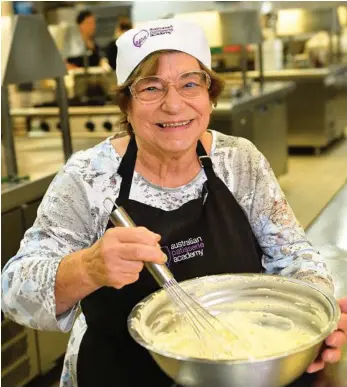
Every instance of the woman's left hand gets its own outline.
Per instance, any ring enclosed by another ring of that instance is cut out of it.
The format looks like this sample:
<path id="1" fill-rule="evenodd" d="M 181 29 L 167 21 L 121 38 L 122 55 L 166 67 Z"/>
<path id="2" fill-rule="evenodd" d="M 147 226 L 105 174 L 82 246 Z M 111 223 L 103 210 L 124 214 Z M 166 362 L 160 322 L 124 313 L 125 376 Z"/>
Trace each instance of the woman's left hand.
<path id="1" fill-rule="evenodd" d="M 341 311 L 341 317 L 337 326 L 337 330 L 332 333 L 325 341 L 326 346 L 317 359 L 308 367 L 307 372 L 312 373 L 319 371 L 323 369 L 326 363 L 335 363 L 339 361 L 341 357 L 341 350 L 342 346 L 346 343 L 347 339 L 347 296 L 338 301 Z"/>

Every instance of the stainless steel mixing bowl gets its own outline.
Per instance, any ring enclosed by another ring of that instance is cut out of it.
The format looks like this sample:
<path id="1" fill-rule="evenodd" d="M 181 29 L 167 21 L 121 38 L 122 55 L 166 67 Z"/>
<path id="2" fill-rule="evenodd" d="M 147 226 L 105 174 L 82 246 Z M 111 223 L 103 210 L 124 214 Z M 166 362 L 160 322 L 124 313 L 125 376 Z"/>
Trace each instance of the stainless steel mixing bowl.
<path id="1" fill-rule="evenodd" d="M 248 304 L 247 310 L 265 310 L 279 316 L 289 318 L 296 324 L 318 333 L 318 337 L 307 344 L 301 346 L 287 353 L 278 353 L 271 357 L 258 358 L 254 360 L 209 360 L 180 356 L 157 349 L 151 343 L 146 341 L 143 332 L 137 330 L 138 326 L 136 322 L 143 324 L 155 333 L 162 330 L 170 331 L 171 322 L 163 325 L 164 317 L 172 307 L 171 302 L 163 290 L 154 293 L 135 306 L 128 318 L 128 328 L 131 335 L 136 342 L 148 350 L 161 369 L 177 383 L 184 386 L 195 387 L 279 387 L 287 385 L 304 373 L 307 367 L 316 357 L 324 340 L 332 331 L 336 329 L 340 314 L 339 306 L 333 297 L 326 294 L 309 284 L 296 280 L 283 277 L 263 274 L 245 274 L 241 275 L 228 274 L 203 277 L 182 282 L 181 286 L 191 295 L 198 298 L 203 305 L 213 314 L 240 309 L 240 305 Z M 272 339 L 281 341 L 277 336 Z M 264 299 L 267 305 L 264 309 Z"/>

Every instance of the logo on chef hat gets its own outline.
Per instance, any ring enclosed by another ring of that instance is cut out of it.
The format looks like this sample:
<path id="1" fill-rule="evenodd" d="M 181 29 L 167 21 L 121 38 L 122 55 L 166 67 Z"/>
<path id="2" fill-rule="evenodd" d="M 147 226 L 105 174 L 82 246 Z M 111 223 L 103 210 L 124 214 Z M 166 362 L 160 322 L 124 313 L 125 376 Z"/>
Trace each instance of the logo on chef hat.
<path id="1" fill-rule="evenodd" d="M 174 27 L 171 25 L 167 26 L 164 26 L 160 27 L 150 28 L 149 31 L 143 29 L 141 31 L 134 35 L 133 40 L 133 42 L 134 46 L 140 48 L 150 36 L 151 37 L 166 35 L 170 35 L 174 32 Z"/>
<path id="2" fill-rule="evenodd" d="M 147 39 L 149 36 L 149 32 L 146 30 L 142 30 L 136 34 L 135 35 L 133 38 L 133 43 L 136 47 L 140 48 Z"/>
<path id="3" fill-rule="evenodd" d="M 166 255 L 168 259 L 166 263 L 167 266 L 169 267 L 171 263 L 171 255 L 169 247 L 165 246 L 162 246 L 161 249 L 165 255 Z"/>

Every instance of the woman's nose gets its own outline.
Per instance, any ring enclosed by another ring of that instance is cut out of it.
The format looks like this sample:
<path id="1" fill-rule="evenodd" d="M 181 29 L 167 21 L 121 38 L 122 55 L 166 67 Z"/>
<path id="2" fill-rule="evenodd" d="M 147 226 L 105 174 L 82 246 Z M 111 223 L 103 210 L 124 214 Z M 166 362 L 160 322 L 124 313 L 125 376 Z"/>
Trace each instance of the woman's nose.
<path id="1" fill-rule="evenodd" d="M 179 94 L 174 85 L 173 86 L 172 84 L 168 86 L 168 90 L 166 95 L 165 96 L 162 104 L 162 108 L 165 112 L 173 114 L 177 114 L 177 113 L 181 112 L 185 105 L 185 103 L 181 95 Z"/>

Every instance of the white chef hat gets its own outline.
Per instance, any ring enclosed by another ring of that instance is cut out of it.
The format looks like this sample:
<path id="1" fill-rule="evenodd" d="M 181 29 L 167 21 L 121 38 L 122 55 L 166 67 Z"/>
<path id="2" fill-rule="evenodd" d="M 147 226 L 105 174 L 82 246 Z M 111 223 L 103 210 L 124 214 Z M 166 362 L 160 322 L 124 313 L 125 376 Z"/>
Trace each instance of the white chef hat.
<path id="1" fill-rule="evenodd" d="M 211 69 L 211 57 L 210 48 L 204 32 L 201 27 L 194 23 L 177 19 L 163 19 L 149 22 L 138 27 L 127 31 L 117 39 L 117 45 L 118 49 L 116 65 L 116 72 L 118 84 L 123 84 L 139 63 L 150 54 L 156 51 L 163 50 L 177 50 L 188 54 L 196 58 L 208 68 Z"/>

